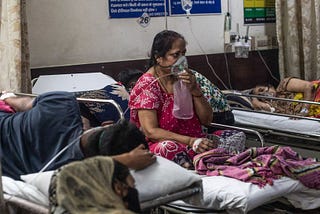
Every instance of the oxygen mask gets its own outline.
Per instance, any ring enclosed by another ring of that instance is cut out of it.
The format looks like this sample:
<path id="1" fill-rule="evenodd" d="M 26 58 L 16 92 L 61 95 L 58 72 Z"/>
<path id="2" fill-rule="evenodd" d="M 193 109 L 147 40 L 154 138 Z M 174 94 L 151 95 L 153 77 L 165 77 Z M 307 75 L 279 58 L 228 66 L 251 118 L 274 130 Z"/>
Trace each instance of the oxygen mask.
<path id="1" fill-rule="evenodd" d="M 257 95 L 268 97 L 274 97 L 275 96 L 274 93 L 267 91 L 265 92 L 261 92 Z"/>
<path id="2" fill-rule="evenodd" d="M 182 72 L 186 70 L 188 68 L 188 64 L 187 59 L 185 56 L 181 56 L 171 67 L 171 72 L 173 75 L 177 75 Z"/>

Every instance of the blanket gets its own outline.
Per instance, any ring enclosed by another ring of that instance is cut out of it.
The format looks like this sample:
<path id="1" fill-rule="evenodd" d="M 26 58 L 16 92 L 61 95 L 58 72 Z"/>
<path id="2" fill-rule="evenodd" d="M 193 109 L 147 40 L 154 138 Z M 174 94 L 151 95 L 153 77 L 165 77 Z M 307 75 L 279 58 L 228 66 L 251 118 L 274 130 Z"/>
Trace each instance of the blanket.
<path id="1" fill-rule="evenodd" d="M 296 152 L 289 147 L 282 147 L 275 145 L 276 146 L 264 147 L 252 147 L 237 155 L 230 155 L 227 151 L 222 148 L 214 149 L 195 156 L 194 161 L 194 165 L 198 173 L 203 175 L 216 176 L 221 175 L 234 178 L 246 182 L 250 182 L 258 185 L 262 187 L 268 184 L 272 185 L 274 179 L 277 179 L 283 176 L 287 176 L 301 181 L 301 183 L 310 188 L 320 189 L 320 163 L 316 159 L 310 158 L 304 159 Z"/>
<path id="2" fill-rule="evenodd" d="M 0 100 L 0 111 L 8 113 L 14 113 L 15 112 L 13 108 L 2 100 Z"/>

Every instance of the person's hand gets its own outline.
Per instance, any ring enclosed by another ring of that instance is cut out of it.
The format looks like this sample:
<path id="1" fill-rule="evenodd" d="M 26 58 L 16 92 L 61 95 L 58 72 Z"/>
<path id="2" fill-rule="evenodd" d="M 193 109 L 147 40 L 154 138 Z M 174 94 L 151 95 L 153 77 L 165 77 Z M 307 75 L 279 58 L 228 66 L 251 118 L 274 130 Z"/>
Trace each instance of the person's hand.
<path id="1" fill-rule="evenodd" d="M 139 170 L 144 168 L 150 165 L 156 161 L 156 156 L 148 150 L 146 149 L 145 148 L 143 144 L 140 144 L 140 145 L 128 153 L 127 158 L 127 164 L 126 164 L 129 168 Z"/>
<path id="2" fill-rule="evenodd" d="M 198 86 L 197 81 L 196 83 L 196 79 L 195 75 L 190 71 L 189 70 L 182 72 L 178 74 L 178 79 L 182 80 L 187 86 L 189 89 L 191 94 L 194 95 L 198 96 L 202 94 L 201 90 Z"/>
<path id="3" fill-rule="evenodd" d="M 270 104 L 262 102 L 261 102 L 255 107 L 259 110 L 262 110 L 270 112 L 272 112 L 272 109 L 274 112 L 274 108 L 272 108 Z"/>
<path id="4" fill-rule="evenodd" d="M 217 148 L 219 142 L 217 141 L 212 140 L 205 138 L 192 138 L 191 141 L 192 148 L 196 153 L 200 153 L 211 150 L 212 149 Z"/>

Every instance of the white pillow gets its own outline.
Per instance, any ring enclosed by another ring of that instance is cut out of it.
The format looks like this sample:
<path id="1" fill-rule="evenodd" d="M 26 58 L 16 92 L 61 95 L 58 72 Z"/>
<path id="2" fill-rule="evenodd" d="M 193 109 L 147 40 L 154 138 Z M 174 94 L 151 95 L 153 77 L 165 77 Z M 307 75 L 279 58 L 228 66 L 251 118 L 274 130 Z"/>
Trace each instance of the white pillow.
<path id="1" fill-rule="evenodd" d="M 136 171 L 132 170 L 131 173 L 135 179 L 136 183 L 136 187 L 139 193 L 140 202 L 151 200 L 156 198 L 170 194 L 188 187 L 197 182 L 201 183 L 201 177 L 193 172 L 188 170 L 169 160 L 159 156 L 157 156 L 157 162 L 142 170 Z"/>
<path id="2" fill-rule="evenodd" d="M 202 203 L 191 203 L 187 204 L 181 200 L 171 203 L 171 204 L 184 207 L 188 206 L 189 208 L 193 206 L 206 209 L 224 210 L 228 210 L 228 213 L 246 213 L 261 205 L 283 196 L 296 193 L 301 191 L 303 185 L 297 180 L 285 177 L 275 180 L 273 185 L 267 185 L 261 188 L 257 185 L 247 182 L 243 182 L 236 179 L 222 176 L 206 176 L 202 178 L 203 192 L 203 199 Z M 301 196 L 299 200 L 305 200 Z"/>
<path id="3" fill-rule="evenodd" d="M 32 185 L 36 187 L 48 198 L 49 192 L 49 187 L 52 175 L 53 175 L 54 171 L 44 171 L 46 172 L 38 173 L 34 173 L 20 176 L 21 180 L 25 181 L 27 183 Z"/>
<path id="4" fill-rule="evenodd" d="M 19 180 L 15 180 L 9 177 L 3 176 L 2 175 L 2 180 L 3 192 L 4 192 L 10 195 L 25 199 L 40 205 L 47 206 L 48 206 L 49 202 L 48 201 L 48 197 L 40 191 L 36 187 L 25 182 Z M 6 200 L 10 201 L 10 197 Z"/>
<path id="5" fill-rule="evenodd" d="M 201 177 L 193 172 L 185 169 L 173 162 L 162 157 L 157 157 L 157 161 L 153 164 L 146 168 L 142 170 L 134 171 L 136 170 L 131 170 L 132 175 L 135 179 L 136 183 L 136 187 L 139 192 L 139 196 L 140 202 L 151 200 L 157 198 L 161 196 L 165 196 L 169 194 L 188 187 L 197 182 L 201 183 Z M 53 171 L 46 171 L 48 172 L 36 173 L 21 176 L 22 180 L 37 187 L 41 192 L 47 196 L 51 178 L 53 174 Z M 200 198 L 191 199 L 194 200 L 201 200 L 201 196 Z"/>

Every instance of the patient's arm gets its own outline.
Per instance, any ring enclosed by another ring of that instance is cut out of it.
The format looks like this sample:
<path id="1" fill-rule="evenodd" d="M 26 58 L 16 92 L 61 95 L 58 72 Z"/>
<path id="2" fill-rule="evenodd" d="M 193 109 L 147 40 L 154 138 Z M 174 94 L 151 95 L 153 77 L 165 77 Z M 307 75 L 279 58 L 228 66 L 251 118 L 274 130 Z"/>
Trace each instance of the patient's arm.
<path id="1" fill-rule="evenodd" d="M 130 168 L 138 170 L 143 169 L 148 166 L 155 162 L 156 158 L 154 154 L 149 152 L 147 149 L 145 149 L 143 144 L 142 144 L 138 146 L 138 147 L 127 153 L 125 153 L 118 155 L 113 156 L 114 159 L 120 162 Z"/>
<path id="2" fill-rule="evenodd" d="M 22 97 L 9 97 L 4 100 L 7 104 L 11 106 L 16 112 L 21 112 L 29 110 L 32 108 L 34 99 L 33 97 L 24 96 Z"/>
<path id="3" fill-rule="evenodd" d="M 295 78 L 292 78 L 288 83 L 286 89 L 286 90 L 290 92 L 294 92 L 299 93 L 299 92 L 303 93 L 304 97 L 304 100 L 313 101 L 314 99 L 314 88 L 312 83 L 308 81 L 303 80 Z"/>
<path id="4" fill-rule="evenodd" d="M 256 110 L 260 110 L 269 111 L 269 112 L 271 111 L 271 107 L 270 104 L 266 103 L 268 102 L 261 101 L 258 99 L 254 97 L 255 98 L 252 98 L 251 102 L 254 109 Z"/>

